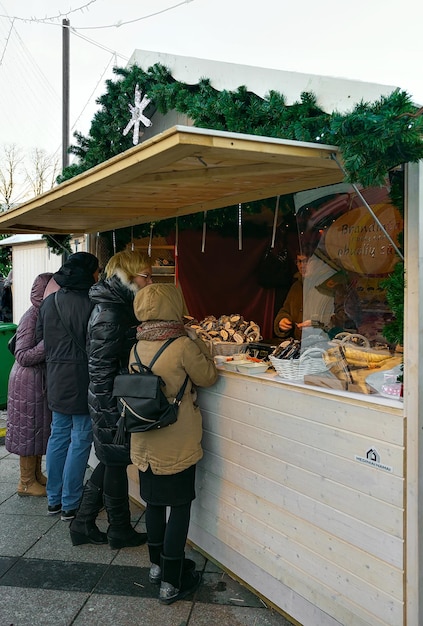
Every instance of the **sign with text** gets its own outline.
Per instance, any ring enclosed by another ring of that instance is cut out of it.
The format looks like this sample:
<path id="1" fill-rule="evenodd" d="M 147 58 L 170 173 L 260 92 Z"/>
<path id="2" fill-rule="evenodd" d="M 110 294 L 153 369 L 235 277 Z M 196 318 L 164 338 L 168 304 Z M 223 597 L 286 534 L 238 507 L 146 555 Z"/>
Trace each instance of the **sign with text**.
<path id="1" fill-rule="evenodd" d="M 345 270 L 368 275 L 379 275 L 389 274 L 399 259 L 391 243 L 379 224 L 364 205 L 347 212 L 342 216 L 335 220 L 333 224 L 328 228 L 325 239 L 325 245 L 328 256 L 342 266 Z M 398 210 L 391 203 L 379 203 L 371 207 L 380 222 L 393 241 L 397 244 L 397 237 L 403 228 L 403 220 Z"/>

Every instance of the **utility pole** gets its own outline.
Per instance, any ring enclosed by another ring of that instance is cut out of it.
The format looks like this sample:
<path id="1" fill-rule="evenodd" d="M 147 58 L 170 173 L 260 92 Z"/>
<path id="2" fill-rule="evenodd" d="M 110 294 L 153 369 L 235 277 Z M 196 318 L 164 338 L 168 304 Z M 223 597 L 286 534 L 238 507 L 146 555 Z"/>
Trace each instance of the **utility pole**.
<path id="1" fill-rule="evenodd" d="M 62 21 L 62 170 L 69 165 L 69 156 L 68 152 L 69 144 L 69 57 L 70 25 L 70 21 L 64 18 Z"/>

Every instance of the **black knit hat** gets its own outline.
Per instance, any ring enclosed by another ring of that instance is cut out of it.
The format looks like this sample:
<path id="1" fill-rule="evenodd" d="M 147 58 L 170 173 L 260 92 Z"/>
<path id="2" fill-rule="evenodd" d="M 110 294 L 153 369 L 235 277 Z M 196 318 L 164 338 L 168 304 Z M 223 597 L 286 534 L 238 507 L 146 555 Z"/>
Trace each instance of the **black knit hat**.
<path id="1" fill-rule="evenodd" d="M 85 269 L 88 273 L 93 274 L 99 267 L 99 262 L 96 256 L 90 253 L 84 252 L 77 252 L 70 255 L 66 261 L 63 266 L 70 267 L 79 267 Z"/>
<path id="2" fill-rule="evenodd" d="M 87 289 L 95 282 L 93 275 L 99 267 L 99 262 L 96 256 L 85 252 L 78 252 L 69 256 L 67 260 L 54 275 L 55 281 L 62 287 L 66 287 L 76 289 Z"/>

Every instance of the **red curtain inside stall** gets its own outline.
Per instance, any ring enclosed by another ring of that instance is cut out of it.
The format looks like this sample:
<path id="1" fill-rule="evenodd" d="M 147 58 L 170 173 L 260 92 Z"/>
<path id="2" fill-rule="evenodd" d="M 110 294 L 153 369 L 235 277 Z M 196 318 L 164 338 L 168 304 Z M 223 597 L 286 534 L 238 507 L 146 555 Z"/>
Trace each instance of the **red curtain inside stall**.
<path id="1" fill-rule="evenodd" d="M 207 232 L 205 243 L 205 251 L 202 253 L 202 232 L 183 231 L 179 233 L 178 252 L 178 270 L 179 279 L 190 314 L 200 321 L 209 315 L 219 316 L 223 314 L 241 314 L 246 320 L 256 322 L 260 326 L 262 336 L 266 339 L 273 337 L 273 326 L 275 295 L 274 289 L 264 289 L 258 285 L 257 269 L 268 242 L 257 238 L 243 238 L 242 250 L 238 250 L 238 239 L 222 236 L 214 232 Z"/>

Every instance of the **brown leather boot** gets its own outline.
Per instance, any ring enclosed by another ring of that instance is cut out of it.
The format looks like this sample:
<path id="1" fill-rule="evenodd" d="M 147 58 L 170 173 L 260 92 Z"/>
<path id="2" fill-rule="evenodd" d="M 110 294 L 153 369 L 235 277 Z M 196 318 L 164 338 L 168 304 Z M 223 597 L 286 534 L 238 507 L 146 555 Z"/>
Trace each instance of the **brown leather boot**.
<path id="1" fill-rule="evenodd" d="M 35 473 L 36 479 L 38 483 L 44 486 L 47 484 L 47 478 L 42 472 L 41 466 L 42 464 L 42 455 L 37 455 L 36 460 L 37 458 Z"/>
<path id="2" fill-rule="evenodd" d="M 38 482 L 35 475 L 37 459 L 36 455 L 20 457 L 20 480 L 19 480 L 17 492 L 19 496 L 46 496 L 46 488 Z"/>

